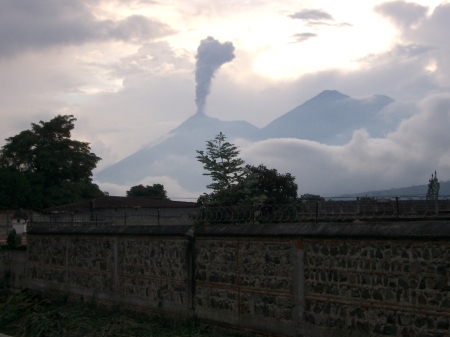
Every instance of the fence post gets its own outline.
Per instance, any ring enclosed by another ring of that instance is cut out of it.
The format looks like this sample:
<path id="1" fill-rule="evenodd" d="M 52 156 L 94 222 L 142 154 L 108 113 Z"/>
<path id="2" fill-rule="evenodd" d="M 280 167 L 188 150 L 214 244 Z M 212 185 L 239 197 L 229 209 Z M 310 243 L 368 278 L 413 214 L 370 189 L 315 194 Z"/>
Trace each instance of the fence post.
<path id="1" fill-rule="evenodd" d="M 255 206 L 256 205 L 252 204 L 252 224 L 255 224 Z"/>
<path id="2" fill-rule="evenodd" d="M 159 227 L 160 224 L 160 208 L 157 208 L 157 223 Z"/>
<path id="3" fill-rule="evenodd" d="M 400 197 L 396 196 L 396 218 L 398 221 L 399 217 L 399 198 Z"/>
<path id="4" fill-rule="evenodd" d="M 96 227 L 97 225 L 98 227 L 98 214 L 96 211 L 95 216 Z"/>
<path id="5" fill-rule="evenodd" d="M 74 224 L 74 214 L 75 213 L 71 212 L 71 225 L 73 228 Z"/>
<path id="6" fill-rule="evenodd" d="M 315 221 L 318 222 L 319 208 L 319 203 L 317 200 L 316 204 L 315 217 Z"/>
<path id="7" fill-rule="evenodd" d="M 31 211 L 30 215 L 30 219 L 27 224 L 27 232 L 33 225 L 33 211 Z"/>
<path id="8" fill-rule="evenodd" d="M 8 210 L 4 211 L 6 212 L 6 235 L 10 234 L 8 233 L 13 229 L 11 228 L 12 229 L 9 228 L 10 224 L 9 218 L 9 214 Z M 11 226 L 12 228 L 12 225 Z"/>
<path id="9" fill-rule="evenodd" d="M 124 211 L 124 224 L 126 227 L 127 223 L 127 211 Z"/>

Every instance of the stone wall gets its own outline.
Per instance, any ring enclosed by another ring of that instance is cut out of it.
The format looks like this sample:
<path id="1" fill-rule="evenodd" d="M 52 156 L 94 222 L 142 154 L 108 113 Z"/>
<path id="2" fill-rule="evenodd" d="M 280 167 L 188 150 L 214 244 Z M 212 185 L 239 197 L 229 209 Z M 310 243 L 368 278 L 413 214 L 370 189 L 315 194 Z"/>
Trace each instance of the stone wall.
<path id="1" fill-rule="evenodd" d="M 5 285 L 14 289 L 23 289 L 27 287 L 26 271 L 27 261 L 27 252 L 21 247 L 20 249 L 6 250 L 0 251 L 0 282 L 5 282 Z"/>
<path id="2" fill-rule="evenodd" d="M 132 308 L 136 307 L 150 311 L 186 316 L 189 309 L 187 290 L 188 284 L 187 279 L 186 256 L 187 239 L 182 237 L 90 235 L 28 235 L 28 284 L 30 288 L 64 294 L 88 300 L 94 296 L 96 300 L 108 305 L 120 304 Z"/>
<path id="3" fill-rule="evenodd" d="M 275 238 L 259 239 L 227 238 L 213 237 L 196 239 L 195 309 L 198 316 L 215 322 L 238 325 L 244 328 L 259 330 L 263 328 L 268 331 L 288 334 L 292 334 L 294 330 L 294 312 L 295 302 L 293 288 L 295 264 L 292 257 L 292 253 L 295 248 L 292 240 L 279 240 Z"/>
<path id="4" fill-rule="evenodd" d="M 188 310 L 189 308 L 187 289 L 188 285 L 187 280 L 186 251 L 187 243 L 187 239 L 173 238 L 131 237 L 121 237 L 119 240 L 119 247 L 118 254 L 120 270 L 120 292 L 121 296 L 133 298 L 139 298 L 157 305 L 159 307 L 169 303 L 175 306 Z"/>
<path id="5" fill-rule="evenodd" d="M 11 229 L 12 231 L 13 223 L 12 219 L 15 211 L 13 210 L 0 210 L 0 243 L 4 243 L 1 241 L 5 241 L 8 234 Z"/>
<path id="6" fill-rule="evenodd" d="M 449 335 L 450 302 L 450 242 L 446 240 L 429 241 L 354 239 L 323 239 L 318 238 L 304 240 L 305 254 L 305 320 L 310 324 L 324 327 L 358 331 L 363 333 L 402 336 L 440 336 Z"/>
<path id="7" fill-rule="evenodd" d="M 252 225 L 223 225 L 200 227 L 195 230 L 189 226 L 138 226 L 31 228 L 28 239 L 28 288 L 64 293 L 88 299 L 94 296 L 100 301 L 142 311 L 187 318 L 196 317 L 199 321 L 247 333 L 257 333 L 278 336 L 433 336 L 450 336 L 450 224 L 443 222 L 415 223 L 400 223 L 361 224 L 323 223 Z"/>

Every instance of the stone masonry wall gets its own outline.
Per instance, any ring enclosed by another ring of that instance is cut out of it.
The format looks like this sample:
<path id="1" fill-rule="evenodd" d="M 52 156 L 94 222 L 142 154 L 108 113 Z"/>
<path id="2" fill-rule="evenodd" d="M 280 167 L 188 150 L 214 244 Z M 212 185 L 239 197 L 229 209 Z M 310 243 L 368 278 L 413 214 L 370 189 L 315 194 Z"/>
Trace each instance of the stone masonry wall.
<path id="1" fill-rule="evenodd" d="M 62 236 L 55 236 L 35 235 L 28 238 L 28 243 L 27 247 L 28 253 L 28 279 L 31 280 L 43 281 L 49 284 L 58 284 L 63 285 L 65 282 L 66 258 L 66 239 Z"/>
<path id="2" fill-rule="evenodd" d="M 449 336 L 450 302 L 450 242 L 435 240 L 422 241 L 361 239 L 332 239 L 319 238 L 304 240 L 305 258 L 305 321 L 311 325 L 332 328 L 338 328 L 347 331 L 355 330 L 362 334 L 373 335 L 416 336 Z"/>
<path id="3" fill-rule="evenodd" d="M 159 307 L 164 303 L 173 303 L 187 308 L 188 304 L 187 285 L 186 252 L 186 240 L 181 240 L 177 238 L 133 237 L 120 237 L 119 243 L 120 287 L 121 296 L 130 297 L 136 297 L 157 303 Z"/>
<path id="4" fill-rule="evenodd" d="M 112 292 L 114 289 L 114 267 L 115 263 L 114 258 L 114 238 L 110 236 L 71 236 L 68 240 L 68 285 L 91 289 L 96 292 Z"/>
<path id="5" fill-rule="evenodd" d="M 96 295 L 99 300 L 137 310 L 187 318 L 194 314 L 199 321 L 246 332 L 278 336 L 326 337 L 331 336 L 450 336 L 450 229 L 446 223 L 429 223 L 419 224 L 402 224 L 359 225 L 348 224 L 283 224 L 243 226 L 221 226 L 198 229 L 195 236 L 189 226 L 178 229 L 172 226 L 145 228 L 141 226 L 131 227 L 39 229 L 28 234 L 28 287 L 86 297 Z M 431 233 L 435 236 L 412 238 L 414 233 Z M 401 235 L 409 229 L 410 240 Z M 382 236 L 389 231 L 390 237 Z"/>
<path id="6" fill-rule="evenodd" d="M 294 313 L 295 301 L 293 293 L 293 268 L 292 253 L 293 245 L 292 240 L 281 240 L 273 238 L 262 239 L 226 238 L 215 237 L 211 238 L 196 238 L 195 307 L 197 316 L 225 323 L 234 323 L 250 329 L 262 328 L 266 324 L 268 329 L 274 328 L 289 333 L 294 327 Z"/>
<path id="7" fill-rule="evenodd" d="M 189 308 L 187 289 L 186 249 L 187 239 L 179 237 L 130 236 L 76 235 L 29 235 L 28 244 L 28 284 L 31 289 L 45 290 L 68 294 L 73 297 L 77 295 L 87 299 L 93 296 L 107 304 L 119 303 L 132 308 L 140 307 L 145 310 L 172 313 L 178 315 L 184 315 Z"/>

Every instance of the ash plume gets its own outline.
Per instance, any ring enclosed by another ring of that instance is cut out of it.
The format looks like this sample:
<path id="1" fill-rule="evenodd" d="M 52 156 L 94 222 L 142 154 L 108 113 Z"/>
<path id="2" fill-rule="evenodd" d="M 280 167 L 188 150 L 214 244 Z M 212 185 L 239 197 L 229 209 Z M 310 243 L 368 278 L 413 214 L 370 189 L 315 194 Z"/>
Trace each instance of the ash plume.
<path id="1" fill-rule="evenodd" d="M 210 36 L 201 41 L 197 50 L 195 78 L 196 82 L 196 97 L 197 113 L 204 113 L 206 98 L 210 91 L 211 81 L 214 76 L 215 72 L 219 69 L 222 64 L 232 61 L 235 57 L 234 52 L 235 48 L 231 42 L 227 42 L 221 43 Z"/>

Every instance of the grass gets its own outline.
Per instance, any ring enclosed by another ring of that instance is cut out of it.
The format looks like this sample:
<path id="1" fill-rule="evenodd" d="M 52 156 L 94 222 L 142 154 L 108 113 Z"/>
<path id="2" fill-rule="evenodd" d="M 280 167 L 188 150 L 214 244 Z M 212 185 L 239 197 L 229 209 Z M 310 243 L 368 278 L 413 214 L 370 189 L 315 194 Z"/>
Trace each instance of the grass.
<path id="1" fill-rule="evenodd" d="M 13 336 L 28 336 L 39 337 L 66 336 L 70 337 L 83 336 L 90 337 L 111 336 L 124 337 L 133 336 L 160 337 L 164 336 L 173 337 L 205 337 L 218 336 L 192 322 L 185 322 L 177 324 L 162 317 L 149 318 L 148 316 L 121 312 L 117 310 L 113 311 L 101 310 L 92 303 L 69 303 L 62 301 L 51 301 L 40 296 L 27 291 L 23 291 L 17 294 L 6 296 L 0 296 L 0 332 Z"/>

